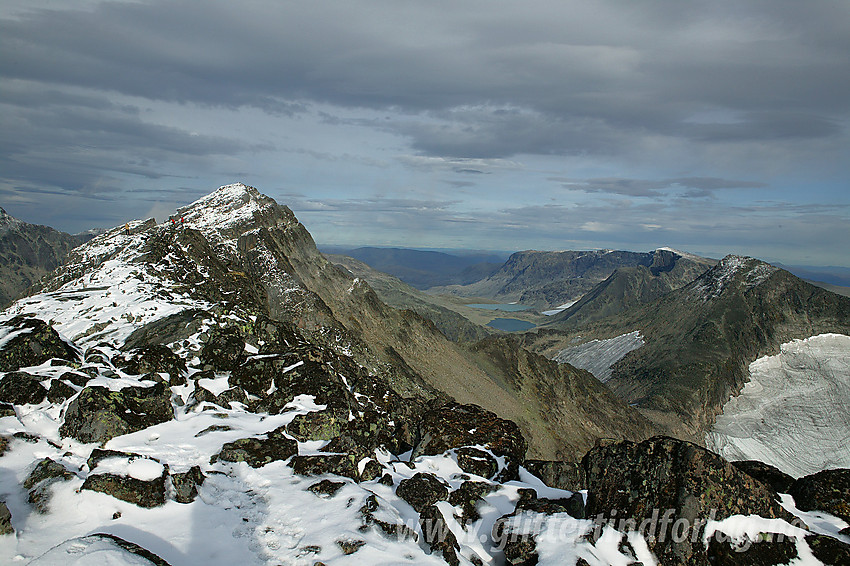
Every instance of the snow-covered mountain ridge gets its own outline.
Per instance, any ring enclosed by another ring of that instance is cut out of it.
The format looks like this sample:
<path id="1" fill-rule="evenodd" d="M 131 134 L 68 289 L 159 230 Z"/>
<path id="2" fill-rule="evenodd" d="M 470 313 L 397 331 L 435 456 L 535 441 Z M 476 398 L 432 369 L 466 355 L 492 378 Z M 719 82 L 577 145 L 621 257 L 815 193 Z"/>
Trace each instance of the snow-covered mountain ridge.
<path id="1" fill-rule="evenodd" d="M 528 441 L 518 425 L 482 408 L 453 401 L 444 393 L 430 397 L 413 395 L 417 383 L 401 361 L 392 366 L 363 351 L 365 341 L 348 329 L 361 325 L 364 338 L 389 332 L 399 318 L 378 318 L 384 311 L 365 287 L 339 275 L 302 250 L 309 238 L 289 211 L 248 187 L 232 184 L 184 208 L 166 222 L 139 221 L 110 230 L 79 249 L 42 289 L 12 305 L 0 317 L 0 529 L 0 562 L 43 565 L 85 563 L 200 565 L 233 564 L 566 564 L 703 563 L 731 552 L 732 544 L 703 536 L 717 529 L 759 554 L 765 546 L 763 533 L 784 533 L 792 538 L 781 548 L 815 565 L 824 545 L 841 553 L 846 522 L 833 518 L 825 538 L 799 524 L 775 500 L 767 487 L 700 447 L 668 439 L 594 447 L 580 463 L 527 460 Z M 614 518 L 651 519 L 651 507 L 682 510 L 687 499 L 689 512 L 705 518 L 685 540 L 652 536 Z M 635 485 L 625 497 L 617 491 L 634 475 L 688 479 L 695 487 L 672 500 L 670 486 Z M 402 319 L 409 343 L 427 338 L 410 317 Z M 416 351 L 396 342 L 395 357 L 415 361 Z M 346 328 L 338 320 L 353 312 L 363 314 Z"/>

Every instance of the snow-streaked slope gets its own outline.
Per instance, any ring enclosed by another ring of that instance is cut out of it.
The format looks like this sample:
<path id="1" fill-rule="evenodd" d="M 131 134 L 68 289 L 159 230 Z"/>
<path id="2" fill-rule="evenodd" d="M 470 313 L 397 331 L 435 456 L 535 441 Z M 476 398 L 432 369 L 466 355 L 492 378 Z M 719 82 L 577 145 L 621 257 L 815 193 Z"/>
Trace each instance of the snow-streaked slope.
<path id="1" fill-rule="evenodd" d="M 568 363 L 575 367 L 588 370 L 603 383 L 609 380 L 612 374 L 612 366 L 630 352 L 642 346 L 645 343 L 638 330 L 609 339 L 603 340 L 595 339 L 580 345 L 562 349 L 553 359 L 560 363 Z"/>
<path id="2" fill-rule="evenodd" d="M 730 460 L 756 459 L 773 465 L 796 478 L 828 468 L 850 467 L 850 337 L 836 334 L 824 334 L 783 344 L 779 354 L 758 359 L 750 365 L 750 380 L 739 395 L 728 402 L 706 438 L 706 446 Z"/>

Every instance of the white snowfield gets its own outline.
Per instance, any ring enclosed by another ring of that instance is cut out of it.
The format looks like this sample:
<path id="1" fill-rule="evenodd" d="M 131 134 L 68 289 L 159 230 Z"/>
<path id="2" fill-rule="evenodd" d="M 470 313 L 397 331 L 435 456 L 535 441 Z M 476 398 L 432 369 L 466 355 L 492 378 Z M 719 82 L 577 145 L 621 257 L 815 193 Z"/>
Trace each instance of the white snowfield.
<path id="1" fill-rule="evenodd" d="M 823 334 L 803 340 L 796 340 L 782 345 L 780 354 L 759 358 L 750 365 L 750 380 L 739 395 L 726 403 L 712 430 L 706 436 L 706 446 L 730 460 L 756 459 L 772 465 L 797 478 L 825 469 L 850 467 L 850 336 L 835 334 Z"/>
<path id="2" fill-rule="evenodd" d="M 640 347 L 645 343 L 639 331 L 634 331 L 610 339 L 602 340 L 595 339 L 579 345 L 563 349 L 555 356 L 554 360 L 560 363 L 568 363 L 575 367 L 588 370 L 603 383 L 609 380 L 612 375 L 612 366 L 630 352 Z"/>

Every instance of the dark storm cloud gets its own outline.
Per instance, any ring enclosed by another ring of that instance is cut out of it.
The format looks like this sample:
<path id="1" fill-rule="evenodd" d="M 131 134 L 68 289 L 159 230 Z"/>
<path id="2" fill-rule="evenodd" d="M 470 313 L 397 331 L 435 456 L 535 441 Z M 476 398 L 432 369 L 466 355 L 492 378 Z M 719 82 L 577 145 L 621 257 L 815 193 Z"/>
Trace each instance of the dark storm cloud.
<path id="1" fill-rule="evenodd" d="M 501 5 L 496 10 L 491 3 L 306 2 L 204 2 L 180 0 L 96 5 L 91 11 L 41 11 L 0 24 L 0 74 L 39 82 L 102 89 L 151 99 L 239 107 L 247 104 L 272 112 L 299 113 L 313 100 L 348 107 L 395 108 L 424 114 L 420 123 L 387 125 L 412 138 L 414 147 L 427 154 L 478 157 L 530 154 L 617 153 L 644 135 L 663 135 L 710 142 L 834 136 L 849 105 L 850 75 L 849 4 L 841 2 L 715 2 L 705 6 L 675 2 L 542 2 Z M 703 111 L 716 109 L 743 114 L 736 123 L 696 124 L 687 121 Z"/>

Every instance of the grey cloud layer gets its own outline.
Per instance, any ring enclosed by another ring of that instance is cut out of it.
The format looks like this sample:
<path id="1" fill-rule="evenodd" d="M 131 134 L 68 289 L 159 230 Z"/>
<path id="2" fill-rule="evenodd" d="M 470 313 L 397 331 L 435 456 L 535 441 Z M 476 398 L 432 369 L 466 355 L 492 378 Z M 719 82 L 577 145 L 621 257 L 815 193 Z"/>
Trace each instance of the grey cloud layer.
<path id="1" fill-rule="evenodd" d="M 246 104 L 274 112 L 298 113 L 312 100 L 348 107 L 392 108 L 425 113 L 426 120 L 400 126 L 400 133 L 412 137 L 414 147 L 428 154 L 476 157 L 588 152 L 615 153 L 644 135 L 661 135 L 706 142 L 828 137 L 838 134 L 850 103 L 850 63 L 849 4 L 841 2 L 720 2 L 684 8 L 681 2 L 531 2 L 494 6 L 488 2 L 250 2 L 237 4 L 212 0 L 203 3 L 180 1 L 98 5 L 90 11 L 47 11 L 1 22 L 0 31 L 0 71 L 4 76 L 114 91 L 152 99 L 238 107 Z M 693 123 L 688 120 L 704 111 L 729 112 L 729 123 Z"/>
<path id="2" fill-rule="evenodd" d="M 312 218 L 353 240 L 377 233 L 399 245 L 452 235 L 453 242 L 477 248 L 486 240 L 500 247 L 568 247 L 567 241 L 647 242 L 676 234 L 691 242 L 734 242 L 733 236 L 756 245 L 801 249 L 797 237 L 809 243 L 847 233 L 847 192 L 850 110 L 850 2 L 781 0 L 722 0 L 698 3 L 675 0 L 531 0 L 527 2 L 366 0 L 356 2 L 252 0 L 143 0 L 136 2 L 50 1 L 50 11 L 16 0 L 0 10 L 0 197 L 53 218 L 77 213 L 77 224 L 107 224 L 143 209 L 162 210 L 229 181 L 246 180 Z M 803 190 L 776 187 L 792 175 Z M 766 197 L 778 200 L 771 205 L 746 205 Z M 279 197 L 291 191 L 310 193 L 310 197 Z M 177 186 L 162 195 L 154 191 L 164 185 Z"/>

